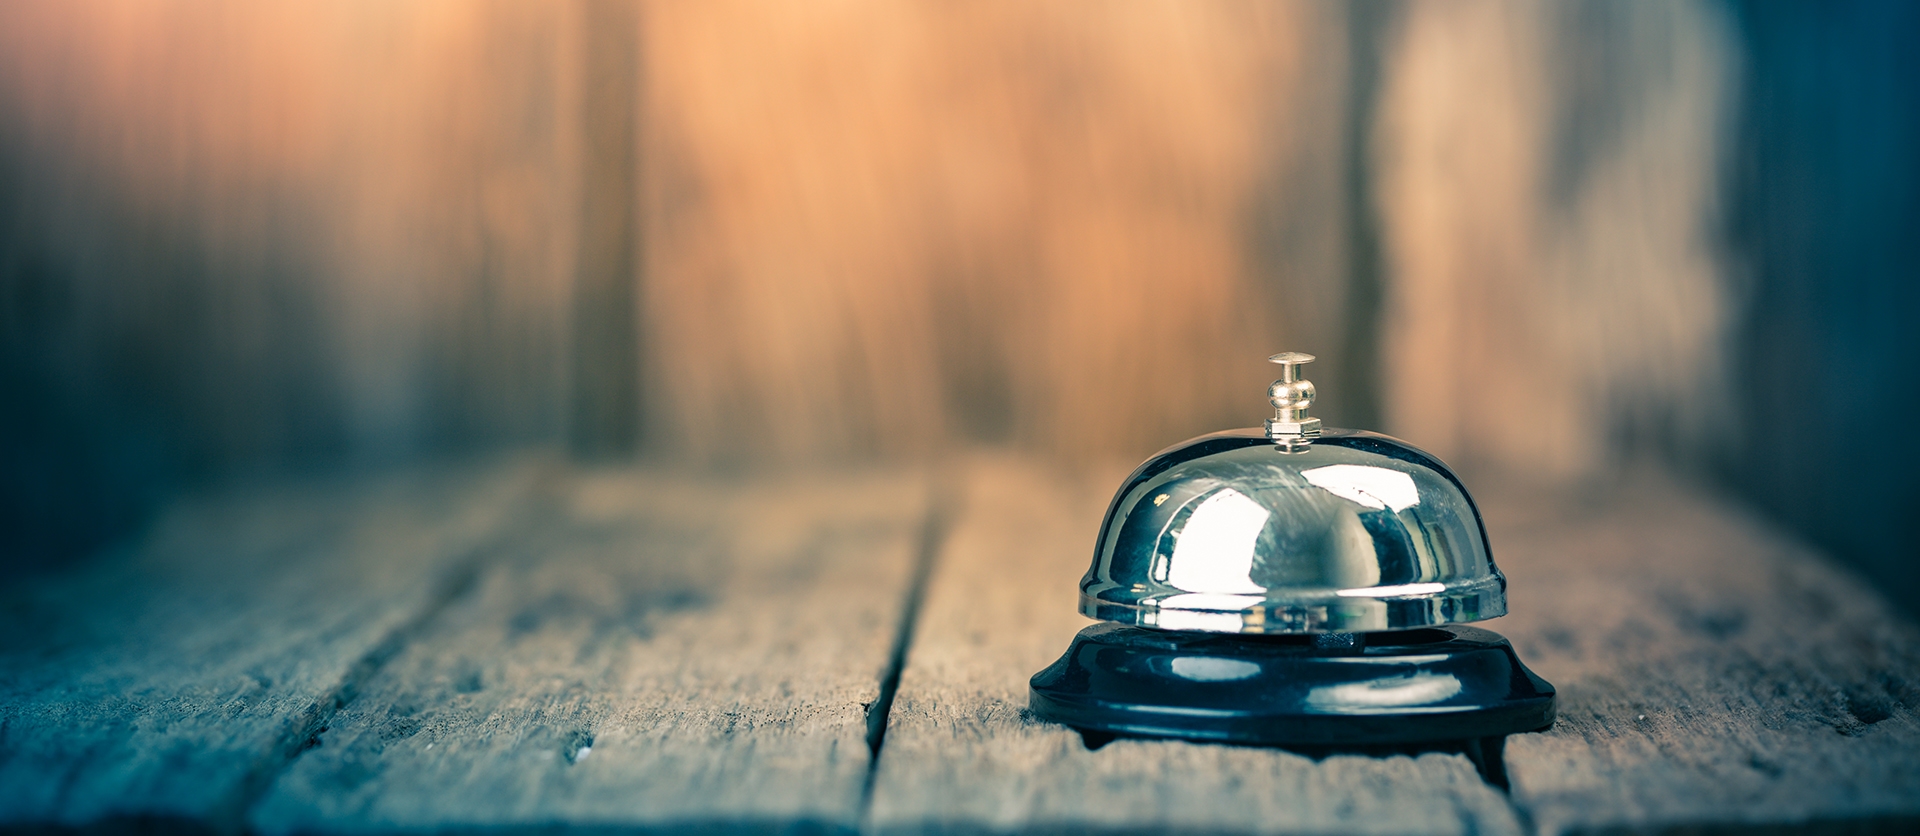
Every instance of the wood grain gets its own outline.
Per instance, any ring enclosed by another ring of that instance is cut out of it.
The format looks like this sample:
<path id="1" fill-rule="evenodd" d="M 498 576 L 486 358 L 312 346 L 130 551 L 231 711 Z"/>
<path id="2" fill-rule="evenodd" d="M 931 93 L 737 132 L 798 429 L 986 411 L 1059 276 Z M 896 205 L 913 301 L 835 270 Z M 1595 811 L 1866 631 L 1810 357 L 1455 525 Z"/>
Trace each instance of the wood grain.
<path id="1" fill-rule="evenodd" d="M 1475 479 L 1497 557 L 1509 577 L 1513 616 L 1492 622 L 1562 694 L 1558 726 L 1507 740 L 1504 795 L 1458 754 L 1310 757 L 1276 749 L 1125 740 L 1090 748 L 1077 733 L 1027 716 L 1027 681 L 1087 622 L 1074 613 L 1073 590 L 1119 468 L 1075 472 L 989 455 L 966 460 L 948 494 L 928 472 L 802 473 L 748 479 L 628 469 L 573 471 L 529 461 L 467 471 L 260 488 L 179 504 L 144 539 L 77 572 L 0 593 L 0 827 L 174 825 L 278 833 L 470 829 L 827 830 L 841 832 L 1543 833 L 1736 831 L 1753 828 L 1904 832 L 1920 822 L 1920 631 L 1895 617 L 1877 593 L 1699 490 L 1649 476 L 1579 492 Z"/>
<path id="2" fill-rule="evenodd" d="M 376 676 L 281 779 L 249 821 L 263 832 L 554 826 L 849 829 L 856 826 L 868 771 L 867 706 L 878 699 L 914 564 L 927 500 L 923 479 L 909 474 L 717 481 L 610 470 L 583 477 L 566 492 L 558 520 L 527 537 L 524 552 L 494 566 L 472 598 L 454 607 Z"/>
<path id="3" fill-rule="evenodd" d="M 1877 594 L 1745 514 L 1714 502 L 1697 490 L 1658 480 L 1640 480 L 1587 496 L 1503 490 L 1482 496 L 1498 561 L 1510 577 L 1511 616 L 1491 624 L 1514 640 L 1527 663 L 1560 688 L 1560 721 L 1551 732 L 1510 737 L 1505 758 L 1515 800 L 1541 833 L 1826 825 L 1837 829 L 1906 831 L 1920 822 L 1920 645 L 1912 625 L 1896 617 Z"/>
<path id="4" fill-rule="evenodd" d="M 1076 732 L 1026 715 L 1028 677 L 1063 652 L 1074 633 L 1089 623 L 1075 613 L 1075 582 L 1086 566 L 1105 503 L 1125 472 L 1117 469 L 1074 476 L 1052 473 L 1012 460 L 977 460 L 966 482 L 962 515 L 938 557 L 881 754 L 871 809 L 871 828 L 880 833 L 1048 830 L 1164 832 L 1518 833 L 1520 824 L 1499 791 L 1485 784 L 1464 756 L 1437 754 L 1375 758 L 1343 754 L 1319 760 L 1275 749 L 1123 740 L 1090 751 Z"/>
<path id="5" fill-rule="evenodd" d="M 535 473 L 526 465 L 477 472 L 415 473 L 402 477 L 268 487 L 177 504 L 141 541 L 73 573 L 0 594 L 0 826 L 31 823 L 79 826 L 131 818 L 187 821 L 218 828 L 238 827 L 241 810 L 355 685 L 418 619 L 459 592 L 462 570 L 476 560 L 501 524 L 526 508 Z"/>

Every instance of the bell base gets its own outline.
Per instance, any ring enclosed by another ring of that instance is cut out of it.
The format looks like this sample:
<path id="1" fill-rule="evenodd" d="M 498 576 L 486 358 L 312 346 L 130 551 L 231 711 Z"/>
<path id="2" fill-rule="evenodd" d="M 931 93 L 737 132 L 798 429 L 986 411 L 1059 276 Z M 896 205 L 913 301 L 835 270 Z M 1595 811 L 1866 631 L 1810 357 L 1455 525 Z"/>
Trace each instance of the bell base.
<path id="1" fill-rule="evenodd" d="M 1030 708 L 1036 716 L 1099 735 L 1173 738 L 1261 745 L 1346 747 L 1393 746 L 1473 740 L 1544 729 L 1554 722 L 1555 691 L 1551 685 L 1525 668 L 1505 637 L 1481 628 L 1453 625 L 1356 635 L 1361 641 L 1341 647 L 1309 635 L 1269 636 L 1170 631 L 1101 623 L 1080 632 L 1060 659 L 1031 678 Z"/>

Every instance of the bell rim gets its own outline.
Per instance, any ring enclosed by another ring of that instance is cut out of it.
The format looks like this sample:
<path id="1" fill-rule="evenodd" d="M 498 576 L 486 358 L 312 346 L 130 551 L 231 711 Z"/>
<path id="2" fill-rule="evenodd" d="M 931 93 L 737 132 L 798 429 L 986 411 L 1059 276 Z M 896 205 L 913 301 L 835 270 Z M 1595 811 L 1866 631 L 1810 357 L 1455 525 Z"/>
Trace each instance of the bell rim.
<path id="1" fill-rule="evenodd" d="M 1506 615 L 1505 578 L 1497 569 L 1485 576 L 1419 594 L 1367 594 L 1366 589 L 1391 590 L 1395 587 L 1331 590 L 1323 594 L 1278 597 L 1248 596 L 1208 596 L 1200 601 L 1237 598 L 1260 598 L 1240 607 L 1167 606 L 1160 600 L 1133 602 L 1106 600 L 1083 588 L 1079 596 L 1079 611 L 1087 617 L 1104 622 L 1162 630 L 1261 635 L 1293 635 L 1341 632 L 1375 632 L 1475 623 Z"/>

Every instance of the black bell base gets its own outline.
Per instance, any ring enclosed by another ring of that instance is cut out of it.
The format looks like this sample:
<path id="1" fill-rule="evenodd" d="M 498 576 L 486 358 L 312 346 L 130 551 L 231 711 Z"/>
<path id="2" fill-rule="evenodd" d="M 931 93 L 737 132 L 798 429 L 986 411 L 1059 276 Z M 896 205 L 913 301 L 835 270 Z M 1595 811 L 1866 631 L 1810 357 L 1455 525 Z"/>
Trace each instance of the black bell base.
<path id="1" fill-rule="evenodd" d="M 1171 631 L 1100 623 L 1079 632 L 1062 658 L 1032 677 L 1030 707 L 1038 717 L 1097 734 L 1188 739 L 1261 745 L 1348 747 L 1389 746 L 1481 739 L 1548 728 L 1554 720 L 1554 687 L 1525 668 L 1506 638 L 1485 629 L 1455 625 L 1359 635 L 1359 646 L 1329 647 L 1310 636 L 1267 636 Z"/>

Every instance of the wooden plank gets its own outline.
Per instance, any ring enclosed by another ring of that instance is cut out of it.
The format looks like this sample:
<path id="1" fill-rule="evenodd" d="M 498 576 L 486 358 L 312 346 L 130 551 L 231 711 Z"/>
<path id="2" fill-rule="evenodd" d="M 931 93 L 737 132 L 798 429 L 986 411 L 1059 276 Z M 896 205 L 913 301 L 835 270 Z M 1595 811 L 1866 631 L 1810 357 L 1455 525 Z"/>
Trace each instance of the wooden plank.
<path id="1" fill-rule="evenodd" d="M 1457 755 L 1308 758 L 1278 750 L 1122 740 L 1090 751 L 1075 733 L 1025 716 L 1026 682 L 1086 622 L 1073 612 L 1072 590 L 1118 470 L 1069 475 L 1002 458 L 972 461 L 932 578 L 875 773 L 869 774 L 867 705 L 879 699 L 927 520 L 926 479 L 905 474 L 810 475 L 742 482 L 614 470 L 532 487 L 530 468 L 288 487 L 181 503 L 137 545 L 76 572 L 0 593 L 0 825 L 91 825 L 141 819 L 271 832 L 558 826 L 919 831 L 1048 829 L 1246 832 L 1575 832 L 1815 826 L 1896 832 L 1920 822 L 1920 636 L 1868 590 L 1739 513 L 1658 479 L 1585 495 L 1477 484 L 1516 614 L 1494 623 L 1563 694 L 1559 726 L 1507 742 L 1513 806 Z M 536 492 L 550 509 L 530 522 Z"/>
<path id="2" fill-rule="evenodd" d="M 856 825 L 868 770 L 867 707 L 877 699 L 897 633 L 926 507 L 924 480 L 910 475 L 826 476 L 729 483 L 610 470 L 578 481 L 567 494 L 560 523 L 536 536 L 518 559 L 494 566 L 473 598 L 453 608 L 371 680 L 274 787 L 249 821 L 262 832 L 557 826 L 683 828 L 850 829 Z"/>
<path id="3" fill-rule="evenodd" d="M 571 374 L 573 388 L 569 440 L 575 455 L 585 458 L 612 457 L 632 453 L 638 441 L 642 390 L 638 330 L 640 273 L 645 262 L 639 210 L 639 124 L 641 92 L 637 6 L 627 0 L 583 0 L 570 11 L 578 27 L 581 145 L 577 183 L 581 193 L 573 301 Z"/>
<path id="4" fill-rule="evenodd" d="M 1514 798 L 1542 833 L 1816 824 L 1909 832 L 1920 820 L 1920 637 L 1873 592 L 1746 516 L 1672 484 L 1653 479 L 1597 496 L 1559 496 L 1512 491 L 1482 496 L 1497 557 L 1510 579 L 1511 616 L 1490 625 L 1512 637 L 1531 667 L 1560 687 L 1560 722 L 1550 733 L 1510 737 L 1505 758 Z"/>
<path id="5" fill-rule="evenodd" d="M 1074 633 L 1088 623 L 1075 612 L 1075 583 L 1086 567 L 1101 514 L 1125 472 L 1114 470 L 1074 476 L 1043 471 L 1015 461 L 976 461 L 967 481 L 961 517 L 939 554 L 882 749 L 870 814 L 873 831 L 884 833 L 1045 829 L 1131 831 L 1418 833 L 1517 833 L 1520 825 L 1500 792 L 1486 784 L 1463 756 L 1434 754 L 1378 758 L 1344 755 L 1317 760 L 1277 749 L 1122 740 L 1090 751 L 1076 732 L 1026 716 L 1028 677 L 1063 652 Z"/>
<path id="6" fill-rule="evenodd" d="M 140 542 L 71 573 L 0 593 L 0 825 L 86 825 L 145 818 L 228 830 L 239 827 L 242 809 L 364 675 L 413 623 L 459 592 L 460 570 L 526 507 L 534 474 L 528 465 L 253 489 L 177 504 Z"/>

